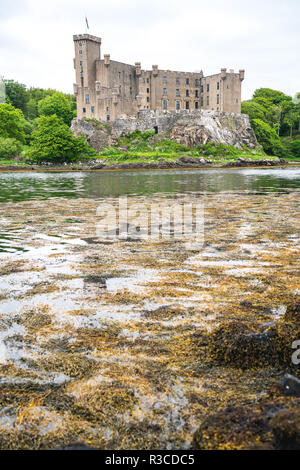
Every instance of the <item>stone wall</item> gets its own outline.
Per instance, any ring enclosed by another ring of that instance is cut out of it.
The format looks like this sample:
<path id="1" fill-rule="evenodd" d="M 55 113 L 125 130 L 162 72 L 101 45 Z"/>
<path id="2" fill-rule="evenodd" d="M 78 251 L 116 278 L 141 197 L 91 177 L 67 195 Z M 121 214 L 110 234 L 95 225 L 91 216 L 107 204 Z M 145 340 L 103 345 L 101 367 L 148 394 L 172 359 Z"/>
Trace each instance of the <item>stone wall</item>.
<path id="1" fill-rule="evenodd" d="M 147 110 L 145 111 L 140 111 L 137 117 L 129 117 L 119 118 L 108 127 L 96 121 L 74 120 L 72 124 L 72 130 L 75 136 L 82 135 L 86 135 L 92 146 L 98 150 L 101 148 L 113 145 L 120 136 L 126 134 L 139 130 L 143 132 L 150 129 L 154 129 L 160 133 L 167 133 L 170 139 L 188 146 L 194 146 L 203 144 L 210 142 L 223 143 L 227 145 L 233 145 L 239 148 L 245 145 L 252 149 L 258 145 L 254 132 L 252 129 L 247 115 L 228 113 L 224 113 L 206 110 L 192 111 L 157 111 Z"/>

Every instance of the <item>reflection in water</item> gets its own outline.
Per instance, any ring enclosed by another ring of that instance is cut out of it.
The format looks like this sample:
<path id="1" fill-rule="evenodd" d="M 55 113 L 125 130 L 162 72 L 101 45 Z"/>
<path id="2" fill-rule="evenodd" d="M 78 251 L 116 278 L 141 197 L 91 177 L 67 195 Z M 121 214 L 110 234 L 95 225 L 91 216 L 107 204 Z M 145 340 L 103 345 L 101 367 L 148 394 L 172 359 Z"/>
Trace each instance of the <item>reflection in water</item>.
<path id="1" fill-rule="evenodd" d="M 278 191 L 290 188 L 295 190 L 300 187 L 300 167 L 291 167 L 293 168 L 247 169 L 175 170 L 131 171 L 78 172 L 28 173 L 0 173 L 0 202 L 15 202 L 34 199 L 65 198 L 84 198 L 117 197 L 121 195 L 136 195 L 162 193 L 184 193 L 190 191 L 218 192 L 235 190 Z"/>

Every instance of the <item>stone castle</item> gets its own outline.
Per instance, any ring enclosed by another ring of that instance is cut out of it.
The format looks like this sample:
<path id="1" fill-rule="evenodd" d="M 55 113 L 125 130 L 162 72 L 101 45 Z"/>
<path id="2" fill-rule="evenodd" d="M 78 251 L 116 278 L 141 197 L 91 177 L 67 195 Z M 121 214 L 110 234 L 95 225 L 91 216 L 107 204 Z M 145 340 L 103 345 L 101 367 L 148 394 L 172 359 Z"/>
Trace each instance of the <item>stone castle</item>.
<path id="1" fill-rule="evenodd" d="M 74 66 L 76 73 L 76 84 L 74 84 L 74 91 L 77 97 L 77 115 L 80 120 L 85 117 L 105 121 L 113 121 L 123 116 L 135 116 L 143 110 L 164 111 L 164 110 L 175 111 L 213 110 L 221 112 L 236 113 L 241 113 L 241 83 L 244 79 L 244 69 L 235 74 L 232 69 L 228 73 L 226 68 L 222 68 L 220 73 L 205 77 L 202 71 L 193 73 L 164 70 L 160 70 L 157 65 L 153 65 L 151 70 L 143 70 L 139 61 L 133 65 L 111 60 L 110 55 L 106 54 L 101 59 L 101 38 L 87 34 L 82 34 L 73 36 L 75 48 Z"/>

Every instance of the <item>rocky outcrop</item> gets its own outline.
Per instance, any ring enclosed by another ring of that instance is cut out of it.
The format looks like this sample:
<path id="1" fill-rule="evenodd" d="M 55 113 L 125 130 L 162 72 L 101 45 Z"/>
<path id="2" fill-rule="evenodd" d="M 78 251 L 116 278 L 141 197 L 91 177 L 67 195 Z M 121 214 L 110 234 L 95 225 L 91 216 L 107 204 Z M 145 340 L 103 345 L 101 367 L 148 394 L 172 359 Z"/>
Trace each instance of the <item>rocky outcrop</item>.
<path id="1" fill-rule="evenodd" d="M 244 145 L 253 150 L 258 144 L 247 115 L 220 112 L 204 110 L 192 111 L 156 111 L 146 110 L 139 113 L 137 117 L 123 117 L 118 119 L 110 124 L 105 124 L 98 121 L 89 119 L 79 120 L 74 120 L 71 128 L 75 136 L 86 136 L 91 145 L 97 150 L 114 145 L 120 136 L 139 130 L 143 132 L 153 128 L 156 132 L 168 134 L 168 137 L 177 142 L 187 146 L 195 146 L 205 144 L 209 142 L 222 143 L 228 145 L 233 145 L 240 149 Z"/>
<path id="2" fill-rule="evenodd" d="M 82 136 L 86 137 L 86 139 L 95 150 L 99 151 L 104 148 L 112 146 L 116 144 L 116 139 L 111 133 L 111 127 L 93 119 L 85 120 L 87 119 L 79 120 L 76 119 L 72 121 L 71 129 L 75 137 Z"/>

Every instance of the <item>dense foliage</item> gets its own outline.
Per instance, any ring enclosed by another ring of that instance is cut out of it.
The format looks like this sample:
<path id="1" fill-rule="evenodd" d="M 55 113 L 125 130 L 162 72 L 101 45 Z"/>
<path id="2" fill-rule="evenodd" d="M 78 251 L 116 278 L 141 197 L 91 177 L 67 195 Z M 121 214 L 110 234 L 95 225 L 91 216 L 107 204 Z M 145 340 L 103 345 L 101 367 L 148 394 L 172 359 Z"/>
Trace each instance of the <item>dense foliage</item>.
<path id="1" fill-rule="evenodd" d="M 252 119 L 252 126 L 255 133 L 258 141 L 262 146 L 264 150 L 267 154 L 280 156 L 284 156 L 284 148 L 279 138 L 274 129 L 270 127 L 270 125 L 260 119 Z"/>
<path id="2" fill-rule="evenodd" d="M 92 156 L 96 153 L 87 143 L 83 137 L 74 138 L 72 132 L 63 119 L 54 114 L 50 116 L 43 116 L 37 119 L 37 129 L 33 132 L 31 146 L 29 153 L 30 158 L 39 162 L 45 161 L 64 162 L 68 162 L 76 160 L 77 158 L 88 154 Z"/>
<path id="3" fill-rule="evenodd" d="M 14 158 L 20 154 L 22 150 L 22 146 L 21 142 L 13 138 L 10 138 L 0 137 L 0 159 L 3 159 L 10 160 Z"/>
<path id="4" fill-rule="evenodd" d="M 69 126 L 71 125 L 71 122 L 74 116 L 71 107 L 69 100 L 61 93 L 58 92 L 41 100 L 38 104 L 38 112 L 40 116 L 50 116 L 55 114 L 59 117 Z"/>
<path id="5" fill-rule="evenodd" d="M 300 93 L 297 94 L 294 99 L 280 91 L 274 90 L 267 88 L 261 88 L 254 92 L 252 100 L 242 102 L 242 113 L 248 114 L 250 119 L 251 124 L 256 134 L 258 141 L 267 153 L 282 156 L 282 155 L 295 157 L 297 155 L 291 149 L 290 143 L 300 132 Z M 288 141 L 284 138 L 288 136 L 290 138 Z"/>
<path id="6" fill-rule="evenodd" d="M 4 104 L 0 104 L 0 137 L 9 138 L 13 138 L 21 142 L 25 142 L 24 119 L 23 113 L 18 109 L 14 108 L 11 104 L 2 103 Z"/>

